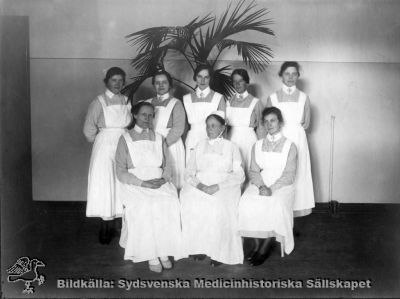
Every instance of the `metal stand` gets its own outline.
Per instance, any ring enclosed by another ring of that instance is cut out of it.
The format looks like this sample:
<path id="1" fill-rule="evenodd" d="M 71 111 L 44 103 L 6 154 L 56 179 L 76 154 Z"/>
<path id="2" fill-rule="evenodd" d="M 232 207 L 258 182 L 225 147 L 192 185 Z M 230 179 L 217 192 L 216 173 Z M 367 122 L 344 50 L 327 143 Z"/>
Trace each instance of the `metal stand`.
<path id="1" fill-rule="evenodd" d="M 329 176 L 329 209 L 331 216 L 338 216 L 338 212 L 339 202 L 337 201 L 332 200 L 333 186 L 333 174 L 334 154 L 334 134 L 335 116 L 331 114 L 331 136 L 330 151 L 330 155 Z"/>

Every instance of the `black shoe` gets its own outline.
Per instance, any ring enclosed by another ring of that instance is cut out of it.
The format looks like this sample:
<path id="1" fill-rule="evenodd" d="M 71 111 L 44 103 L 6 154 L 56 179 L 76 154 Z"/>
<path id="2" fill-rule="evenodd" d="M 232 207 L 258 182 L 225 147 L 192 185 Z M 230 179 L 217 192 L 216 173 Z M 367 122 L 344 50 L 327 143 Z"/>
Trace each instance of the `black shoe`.
<path id="1" fill-rule="evenodd" d="M 104 222 L 106 221 L 101 221 L 100 229 L 99 234 L 99 242 L 102 244 L 108 244 L 111 242 L 112 236 L 111 230 L 109 228 L 108 223 Z"/>
<path id="2" fill-rule="evenodd" d="M 210 265 L 213 267 L 217 267 L 221 265 L 222 265 L 222 263 L 215 260 L 211 260 Z"/>
<path id="3" fill-rule="evenodd" d="M 250 262 L 251 265 L 254 266 L 258 266 L 263 264 L 267 258 L 268 256 L 268 254 L 260 254 L 258 251 L 253 257 Z"/>
<path id="4" fill-rule="evenodd" d="M 197 255 L 192 255 L 195 261 L 201 261 L 205 259 L 206 257 L 206 255 L 202 254 L 195 254 Z"/>
<path id="5" fill-rule="evenodd" d="M 251 251 L 247 254 L 245 258 L 247 261 L 251 261 L 256 253 L 258 251 L 253 250 Z"/>

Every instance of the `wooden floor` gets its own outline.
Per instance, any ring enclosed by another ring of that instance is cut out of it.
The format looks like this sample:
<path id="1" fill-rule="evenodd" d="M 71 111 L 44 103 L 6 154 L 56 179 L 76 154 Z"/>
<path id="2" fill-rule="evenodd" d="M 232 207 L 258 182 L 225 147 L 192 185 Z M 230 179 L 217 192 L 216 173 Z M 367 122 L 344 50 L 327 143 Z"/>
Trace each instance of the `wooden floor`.
<path id="1" fill-rule="evenodd" d="M 102 245 L 97 242 L 98 225 L 97 220 L 85 218 L 85 203 L 59 203 L 37 202 L 35 206 L 35 221 L 20 234 L 27 249 L 26 255 L 42 260 L 47 266 L 37 269 L 47 277 L 45 283 L 39 287 L 35 282 L 35 292 L 30 295 L 22 294 L 23 282 L 8 283 L 5 270 L 20 256 L 13 256 L 12 244 L 5 246 L 11 249 L 7 252 L 8 260 L 2 267 L 2 296 L 9 298 L 47 298 L 118 297 L 142 298 L 147 297 L 158 298 L 215 297 L 236 298 L 315 297 L 400 297 L 399 241 L 400 205 L 339 205 L 339 214 L 335 217 L 328 212 L 327 205 L 319 204 L 312 215 L 296 220 L 295 225 L 300 234 L 295 239 L 295 250 L 289 255 L 281 259 L 279 246 L 275 247 L 271 257 L 261 267 L 253 267 L 246 265 L 210 267 L 208 259 L 199 263 L 187 258 L 176 262 L 173 270 L 157 274 L 149 272 L 146 263 L 135 264 L 123 260 L 123 249 L 119 247 L 117 237 L 108 245 Z M 194 279 L 203 279 L 216 281 L 236 279 L 266 279 L 267 288 L 193 288 Z M 353 290 L 341 288 L 307 288 L 307 279 L 371 280 L 371 288 L 360 288 Z M 123 280 L 173 281 L 178 280 L 192 282 L 192 288 L 136 288 L 128 290 L 118 283 Z M 57 280 L 66 279 L 97 279 L 110 280 L 115 283 L 114 288 L 108 289 L 101 288 L 87 289 L 57 288 Z M 289 281 L 297 281 L 304 286 L 300 288 L 285 288 L 284 284 Z"/>

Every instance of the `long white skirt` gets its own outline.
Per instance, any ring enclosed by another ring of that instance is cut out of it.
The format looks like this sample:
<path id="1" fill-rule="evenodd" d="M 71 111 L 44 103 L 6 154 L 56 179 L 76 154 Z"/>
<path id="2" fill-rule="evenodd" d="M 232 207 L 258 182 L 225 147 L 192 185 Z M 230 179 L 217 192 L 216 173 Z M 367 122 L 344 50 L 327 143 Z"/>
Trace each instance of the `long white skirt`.
<path id="1" fill-rule="evenodd" d="M 115 156 L 118 143 L 120 137 L 125 130 L 123 129 L 103 129 L 97 135 L 93 146 L 89 168 L 88 181 L 86 217 L 100 217 L 104 220 L 111 220 L 117 217 L 122 217 L 123 211 L 123 207 L 117 195 L 116 197 L 116 181 Z"/>
<path id="2" fill-rule="evenodd" d="M 195 148 L 196 145 L 201 141 L 207 138 L 206 126 L 205 123 L 203 124 L 192 124 L 190 129 L 187 134 L 185 142 L 186 154 L 186 164 L 189 160 L 190 156 L 190 151 Z"/>
<path id="3" fill-rule="evenodd" d="M 287 186 L 277 190 L 273 196 L 259 196 L 259 190 L 255 185 L 251 184 L 243 194 L 239 204 L 239 234 L 244 237 L 259 238 L 263 238 L 276 237 L 276 240 L 282 244 L 286 254 L 291 253 L 294 247 L 293 228 L 293 210 L 294 191 L 293 186 Z"/>
<path id="4" fill-rule="evenodd" d="M 182 230 L 182 239 L 183 253 L 185 256 L 197 254 L 205 254 L 215 260 L 227 264 L 239 264 L 243 263 L 243 251 L 241 238 L 237 232 L 237 207 L 240 196 L 240 188 L 223 189 L 212 195 L 207 194 L 188 184 L 184 184 L 180 194 L 181 204 Z"/>
<path id="5" fill-rule="evenodd" d="M 174 184 L 178 190 L 182 188 L 183 183 L 184 179 L 185 161 L 185 149 L 182 141 L 180 137 L 177 142 L 176 142 L 170 146 L 168 148 L 172 162 L 172 170 L 173 168 L 172 179 Z"/>
<path id="6" fill-rule="evenodd" d="M 293 208 L 295 217 L 300 216 L 305 216 L 311 213 L 315 205 L 311 168 L 310 157 L 306 134 L 302 126 L 297 124 L 286 124 L 282 130 L 283 135 L 293 142 L 296 146 L 298 151 L 298 163 L 296 173 L 296 177 L 294 185 L 295 187 L 295 198 Z"/>
<path id="7" fill-rule="evenodd" d="M 180 205 L 176 189 L 170 182 L 163 185 L 158 189 L 153 189 L 119 183 L 118 188 L 125 211 L 121 233 L 120 244 L 125 250 L 124 259 L 139 262 L 145 261 L 165 256 L 172 256 L 176 259 L 181 258 L 181 236 L 180 213 Z"/>
<path id="8" fill-rule="evenodd" d="M 252 147 L 257 140 L 257 136 L 254 130 L 254 128 L 250 127 L 231 127 L 229 133 L 229 140 L 236 144 L 239 147 L 242 158 L 242 160 L 244 163 L 246 174 L 246 178 L 248 173 L 250 161 Z"/>

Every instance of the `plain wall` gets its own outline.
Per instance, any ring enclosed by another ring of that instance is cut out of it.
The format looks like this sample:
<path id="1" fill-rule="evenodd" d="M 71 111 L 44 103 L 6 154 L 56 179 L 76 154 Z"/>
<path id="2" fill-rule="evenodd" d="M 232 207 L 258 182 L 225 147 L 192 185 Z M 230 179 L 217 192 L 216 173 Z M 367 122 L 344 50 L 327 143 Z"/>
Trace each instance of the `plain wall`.
<path id="1" fill-rule="evenodd" d="M 14 16 L 0 16 L 0 38 L 1 52 L 0 69 L 1 87 L 0 110 L 0 178 L 1 230 L 1 259 L 2 271 L 13 265 L 18 258 L 26 254 L 28 249 L 25 240 L 31 231 L 34 223 L 34 212 L 32 198 L 31 148 L 31 135 L 29 81 L 29 22 L 28 17 Z M 3 284 L 4 279 L 2 283 L 3 291 L 16 288 L 10 284 Z"/>
<path id="2" fill-rule="evenodd" d="M 284 60 L 298 60 L 302 67 L 299 85 L 310 97 L 312 105 L 312 124 L 308 134 L 316 200 L 323 203 L 328 200 L 329 163 L 331 132 L 331 115 L 335 116 L 333 180 L 333 200 L 351 203 L 397 203 L 400 193 L 400 137 L 398 131 L 400 121 L 400 1 L 333 1 L 297 0 L 293 1 L 257 1 L 257 7 L 265 7 L 270 11 L 268 15 L 274 22 L 271 26 L 277 37 L 267 37 L 256 34 L 241 34 L 237 38 L 265 43 L 273 49 L 274 57 L 266 72 L 259 74 L 250 73 L 252 82 L 250 90 L 265 102 L 268 95 L 281 86 L 277 71 Z M 5 2 L 5 14 L 30 15 L 31 92 L 33 183 L 33 199 L 38 200 L 86 201 L 87 171 L 91 148 L 82 135 L 82 126 L 88 105 L 104 88 L 102 82 L 103 70 L 114 65 L 124 68 L 131 75 L 135 74 L 128 61 L 136 55 L 136 51 L 127 42 L 124 36 L 144 28 L 163 25 L 184 25 L 194 18 L 208 13 L 220 15 L 227 7 L 228 1 L 143 0 L 139 1 L 56 1 L 45 0 L 29 1 L 14 0 Z M 190 84 L 191 72 L 179 57 L 173 57 L 167 63 L 167 70 Z M 243 66 L 234 49 L 221 55 L 220 65 Z M 152 97 L 151 87 L 147 81 L 137 94 L 139 98 Z M 178 87 L 176 95 L 181 96 L 184 90 Z"/>

